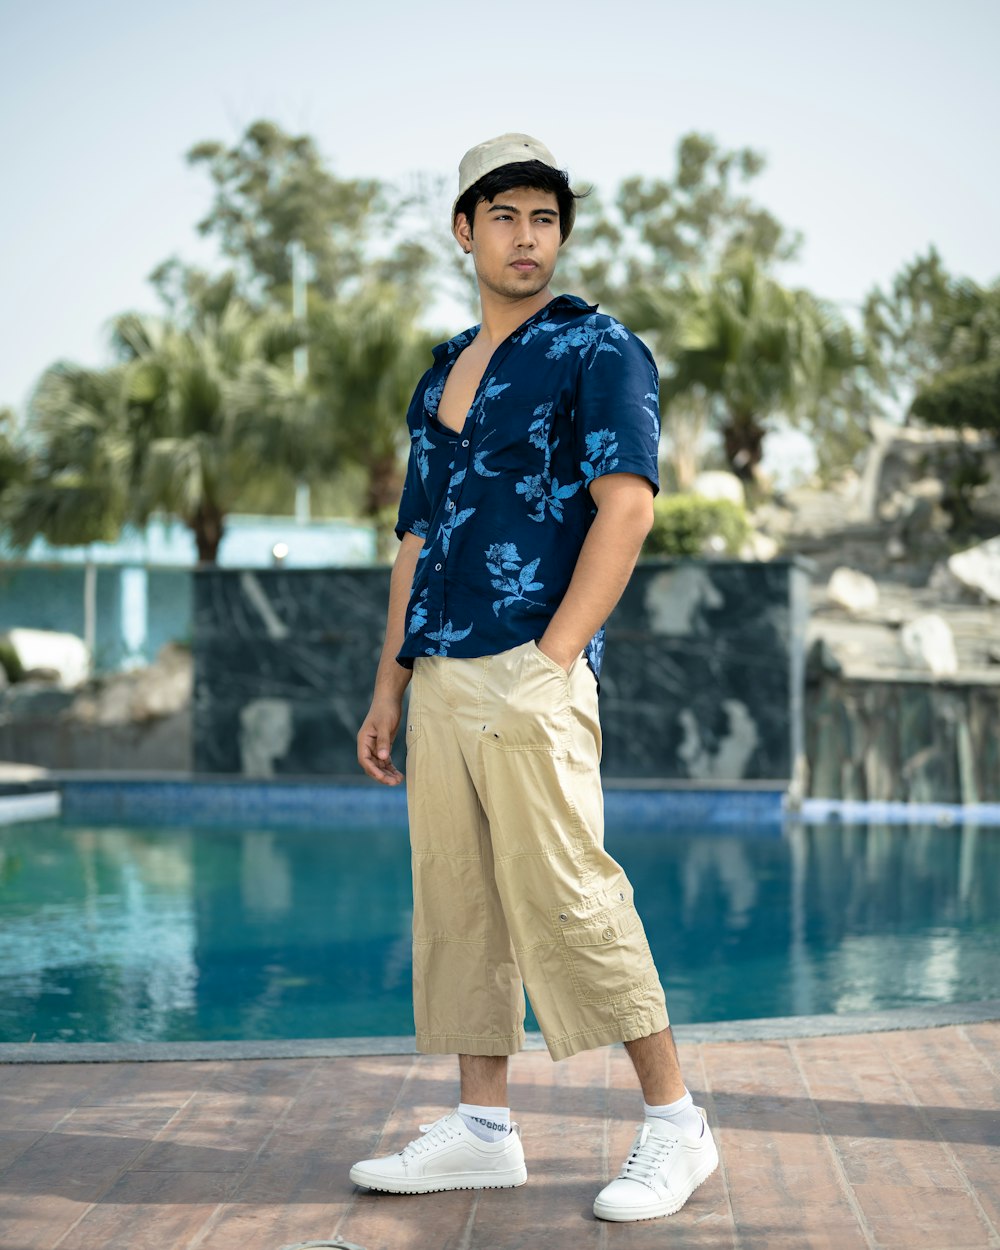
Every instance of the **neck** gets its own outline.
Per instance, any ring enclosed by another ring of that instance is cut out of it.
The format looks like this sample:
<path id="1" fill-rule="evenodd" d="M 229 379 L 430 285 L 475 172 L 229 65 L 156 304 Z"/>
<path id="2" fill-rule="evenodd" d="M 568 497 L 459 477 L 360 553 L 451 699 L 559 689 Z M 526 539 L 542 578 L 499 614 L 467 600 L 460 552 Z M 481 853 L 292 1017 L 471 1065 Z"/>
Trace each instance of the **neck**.
<path id="1" fill-rule="evenodd" d="M 480 334 L 487 343 L 496 346 L 505 339 L 525 321 L 546 306 L 554 297 L 548 285 L 536 294 L 522 299 L 513 299 L 501 296 L 479 285 L 482 312 Z"/>

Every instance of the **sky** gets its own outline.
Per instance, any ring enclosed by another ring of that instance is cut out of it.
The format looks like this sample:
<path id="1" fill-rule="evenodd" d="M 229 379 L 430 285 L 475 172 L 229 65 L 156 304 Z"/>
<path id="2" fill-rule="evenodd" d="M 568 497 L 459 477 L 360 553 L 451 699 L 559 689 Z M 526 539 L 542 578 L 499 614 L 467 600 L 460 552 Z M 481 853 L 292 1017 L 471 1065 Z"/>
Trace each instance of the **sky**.
<path id="1" fill-rule="evenodd" d="M 179 0 L 151 7 L 113 0 L 0 0 L 0 256 L 0 404 L 21 412 L 41 371 L 59 358 L 94 367 L 108 363 L 107 322 L 127 309 L 158 309 L 147 275 L 170 254 L 211 269 L 221 265 L 217 250 L 194 228 L 212 202 L 206 170 L 187 166 L 184 153 L 200 140 L 234 143 L 252 121 L 267 117 L 293 133 L 310 133 L 337 174 L 403 182 L 415 172 L 455 175 L 462 152 L 482 139 L 513 129 L 542 138 L 575 181 L 608 190 L 627 175 L 671 176 L 680 137 L 691 130 L 713 136 L 724 148 L 754 147 L 768 162 L 747 192 L 805 239 L 800 261 L 779 273 L 783 281 L 840 303 L 849 317 L 868 291 L 934 244 L 949 269 L 984 284 L 1000 277 L 1000 163 L 994 158 L 1000 113 L 1000 2 L 988 0 L 843 0 L 837 5 L 769 0 L 520 3 L 304 0 Z"/>

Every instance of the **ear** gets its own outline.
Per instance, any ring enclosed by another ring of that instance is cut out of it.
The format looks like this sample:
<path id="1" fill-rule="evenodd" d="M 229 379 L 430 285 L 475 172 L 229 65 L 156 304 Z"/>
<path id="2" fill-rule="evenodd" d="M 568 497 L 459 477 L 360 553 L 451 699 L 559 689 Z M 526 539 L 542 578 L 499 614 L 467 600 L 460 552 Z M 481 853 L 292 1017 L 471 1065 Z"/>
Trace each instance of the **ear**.
<path id="1" fill-rule="evenodd" d="M 459 212 L 455 218 L 452 230 L 453 234 L 463 251 L 467 254 L 472 253 L 473 239 L 471 227 L 465 213 Z"/>

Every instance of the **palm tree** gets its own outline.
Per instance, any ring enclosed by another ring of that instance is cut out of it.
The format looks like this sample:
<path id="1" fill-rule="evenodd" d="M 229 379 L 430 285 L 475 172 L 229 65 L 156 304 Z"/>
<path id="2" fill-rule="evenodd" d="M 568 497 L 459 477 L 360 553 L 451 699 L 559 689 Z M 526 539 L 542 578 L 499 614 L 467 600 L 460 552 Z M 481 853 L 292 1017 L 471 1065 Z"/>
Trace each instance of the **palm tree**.
<path id="1" fill-rule="evenodd" d="M 695 279 L 688 281 L 674 335 L 673 370 L 660 387 L 665 410 L 675 397 L 701 391 L 714 398 L 726 455 L 734 471 L 747 485 L 755 485 L 769 419 L 781 411 L 793 422 L 813 418 L 844 374 L 865 362 L 848 327 L 830 307 L 805 291 L 790 291 L 768 277 L 751 253 L 732 254 L 706 285 Z"/>
<path id="2" fill-rule="evenodd" d="M 313 393 L 313 430 L 309 442 L 316 452 L 314 470 L 328 471 L 348 462 L 362 467 L 366 481 L 362 512 L 376 522 L 382 555 L 388 554 L 388 540 L 400 492 L 408 438 L 405 416 L 414 385 L 431 362 L 430 349 L 437 337 L 417 327 L 415 305 L 393 284 L 374 282 L 349 299 L 321 305 L 312 317 L 310 355 L 310 388 Z"/>
<path id="3" fill-rule="evenodd" d="M 102 371 L 83 368 L 61 361 L 47 369 L 38 382 L 28 407 L 28 430 L 20 456 L 20 468 L 5 494 L 4 511 L 9 539 L 15 548 L 26 548 L 38 534 L 55 545 L 77 545 L 115 539 L 127 515 L 132 444 L 129 432 L 128 375 L 123 365 Z"/>
<path id="4" fill-rule="evenodd" d="M 301 473 L 309 464 L 309 450 L 303 437 L 308 427 L 306 398 L 290 369 L 291 352 L 305 339 L 305 331 L 284 314 L 256 311 L 234 296 L 218 311 L 196 316 L 186 327 L 135 314 L 127 314 L 115 322 L 114 340 L 126 367 L 134 453 L 130 476 L 130 515 L 140 525 L 159 509 L 177 516 L 193 533 L 200 563 L 214 563 L 228 515 L 248 480 L 286 470 Z"/>

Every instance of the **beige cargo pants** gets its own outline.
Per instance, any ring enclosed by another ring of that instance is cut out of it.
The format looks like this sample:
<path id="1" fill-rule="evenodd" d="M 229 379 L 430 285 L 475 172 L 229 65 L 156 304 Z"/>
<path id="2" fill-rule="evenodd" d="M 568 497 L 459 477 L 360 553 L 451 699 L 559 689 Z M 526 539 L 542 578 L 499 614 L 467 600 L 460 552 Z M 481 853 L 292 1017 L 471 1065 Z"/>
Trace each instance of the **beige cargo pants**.
<path id="1" fill-rule="evenodd" d="M 413 872 L 413 984 L 417 1050 L 424 1053 L 512 1054 L 523 1046 L 524 986 L 553 1060 L 615 1041 L 636 1040 L 668 1026 L 664 996 L 625 872 L 603 848 L 603 799 L 599 771 L 601 740 L 595 679 L 581 654 L 567 673 L 530 642 L 496 655 L 473 659 L 422 657 L 415 660 L 406 728 L 408 804 Z"/>

